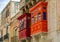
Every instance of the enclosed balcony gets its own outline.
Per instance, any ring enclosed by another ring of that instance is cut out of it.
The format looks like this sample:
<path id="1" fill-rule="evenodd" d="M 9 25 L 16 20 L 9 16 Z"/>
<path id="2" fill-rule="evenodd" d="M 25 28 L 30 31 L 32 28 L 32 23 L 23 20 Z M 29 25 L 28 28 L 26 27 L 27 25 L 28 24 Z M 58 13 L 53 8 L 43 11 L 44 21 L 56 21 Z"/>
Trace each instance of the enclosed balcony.
<path id="1" fill-rule="evenodd" d="M 43 32 L 46 33 L 48 32 L 48 24 L 47 17 L 48 19 L 47 12 L 47 7 L 48 3 L 46 2 L 40 2 L 36 4 L 36 5 L 29 9 L 29 13 L 31 14 L 31 35 L 35 35 L 34 34 Z"/>
<path id="2" fill-rule="evenodd" d="M 30 36 L 30 14 L 29 13 L 25 13 L 23 14 L 19 17 L 18 18 L 19 22 L 20 20 L 19 27 L 19 38 L 21 39 L 26 38 Z"/>

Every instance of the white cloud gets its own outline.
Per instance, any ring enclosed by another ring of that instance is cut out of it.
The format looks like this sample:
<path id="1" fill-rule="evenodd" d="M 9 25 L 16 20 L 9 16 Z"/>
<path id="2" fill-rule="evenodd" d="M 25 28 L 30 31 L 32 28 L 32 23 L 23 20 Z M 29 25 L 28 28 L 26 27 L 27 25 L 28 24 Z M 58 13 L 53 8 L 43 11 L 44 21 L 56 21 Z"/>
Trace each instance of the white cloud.
<path id="1" fill-rule="evenodd" d="M 11 0 L 14 1 L 21 1 L 19 0 Z"/>

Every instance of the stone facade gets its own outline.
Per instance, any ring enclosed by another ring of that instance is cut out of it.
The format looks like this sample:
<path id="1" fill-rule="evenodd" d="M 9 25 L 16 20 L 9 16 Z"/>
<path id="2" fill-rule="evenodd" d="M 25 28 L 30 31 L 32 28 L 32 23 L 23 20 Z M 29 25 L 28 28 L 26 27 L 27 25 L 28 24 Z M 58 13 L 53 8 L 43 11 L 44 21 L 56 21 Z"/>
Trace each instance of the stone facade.
<path id="1" fill-rule="evenodd" d="M 48 33 L 39 33 L 35 35 L 31 35 L 31 37 L 29 37 L 25 39 L 23 39 L 27 42 L 60 42 L 60 0 L 47 0 L 48 4 Z M 17 13 L 18 14 L 12 17 L 10 16 L 14 13 L 12 13 L 13 9 L 12 11 L 13 3 L 12 1 L 11 4 L 9 2 L 6 8 L 2 11 L 1 16 L 2 16 L 1 19 L 2 21 L 1 22 L 2 34 L 2 38 L 6 33 L 6 29 L 8 25 L 9 30 L 8 28 L 9 38 L 10 39 L 4 39 L 6 40 L 2 39 L 5 40 L 2 42 L 14 42 L 15 41 L 14 37 L 15 39 L 15 30 L 19 27 L 16 25 L 19 25 L 19 21 L 17 20 L 17 16 L 18 18 L 22 13 L 22 9 L 21 11 Z M 20 5 L 21 7 L 20 8 L 25 5 L 25 1 L 26 0 L 23 1 L 21 0 Z M 6 13 L 5 15 L 6 11 L 8 11 L 9 9 L 9 14 L 7 18 L 6 15 Z M 17 31 L 17 39 L 18 37 L 18 29 Z M 20 42 L 19 39 L 18 41 Z M 23 3 L 24 5 L 22 5 Z M 11 5 L 11 6 L 10 7 L 10 5 Z"/>
<path id="2" fill-rule="evenodd" d="M 1 12 L 1 28 L 2 28 L 2 31 L 4 31 L 2 32 L 3 34 L 2 34 L 2 37 L 3 37 L 3 42 L 10 42 L 10 26 L 11 26 L 11 19 L 13 15 L 15 14 L 15 16 L 19 10 L 19 2 L 11 1 L 7 4 L 7 6 L 3 9 L 3 11 Z M 16 4 L 16 7 L 13 6 Z M 17 9 L 14 11 L 14 9 L 13 8 Z M 16 11 L 16 10 L 18 10 Z M 15 12 L 15 13 L 14 13 Z M 14 14 L 13 13 L 14 13 Z M 8 35 L 8 36 L 7 35 Z M 8 37 L 8 38 L 7 38 Z"/>
<path id="3" fill-rule="evenodd" d="M 18 32 L 19 33 L 18 27 L 19 23 L 18 19 L 17 21 L 17 16 L 18 18 L 21 14 L 21 12 L 18 12 L 20 13 L 16 13 L 18 14 L 12 18 L 11 17 L 11 22 L 10 33 L 10 42 L 14 42 L 15 41 L 14 38 L 16 39 L 16 36 L 18 41 L 19 41 L 18 37 L 19 38 Z M 14 31 L 17 30 L 17 32 Z M 15 35 L 15 33 L 16 33 L 16 34 Z"/>
<path id="4" fill-rule="evenodd" d="M 58 0 L 48 0 L 48 32 L 49 30 L 48 35 L 48 42 L 60 42 L 59 37 L 60 39 L 59 28 L 59 15 L 60 17 L 59 12 L 60 14 L 59 9 L 60 11 L 59 7 L 59 3 L 60 1 Z"/>

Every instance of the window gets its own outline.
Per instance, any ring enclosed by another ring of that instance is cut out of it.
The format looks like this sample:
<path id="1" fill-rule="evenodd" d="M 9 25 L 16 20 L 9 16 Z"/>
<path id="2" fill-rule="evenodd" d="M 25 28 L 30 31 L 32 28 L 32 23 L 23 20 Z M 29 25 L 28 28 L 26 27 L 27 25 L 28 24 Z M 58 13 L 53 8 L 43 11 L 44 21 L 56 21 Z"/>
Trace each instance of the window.
<path id="1" fill-rule="evenodd" d="M 34 24 L 35 20 L 34 16 L 33 18 L 32 16 L 32 24 Z"/>
<path id="2" fill-rule="evenodd" d="M 6 29 L 6 35 L 8 32 L 8 25 Z"/>
<path id="3" fill-rule="evenodd" d="M 21 3 L 17 2 L 14 2 L 14 3 L 11 10 L 11 15 L 12 13 L 11 18 L 15 16 L 19 11 L 20 4 L 19 6 L 19 4 Z"/>
<path id="4" fill-rule="evenodd" d="M 38 22 L 41 18 L 41 14 L 39 12 L 37 16 Z"/>
<path id="5" fill-rule="evenodd" d="M 31 3 L 30 1 L 29 6 L 32 7 L 32 2 Z"/>
<path id="6" fill-rule="evenodd" d="M 21 31 L 24 27 L 24 23 L 23 21 L 20 25 L 20 26 Z"/>
<path id="7" fill-rule="evenodd" d="M 26 19 L 25 18 L 21 20 L 20 23 L 20 30 L 24 29 L 25 27 L 26 29 Z"/>
<path id="8" fill-rule="evenodd" d="M 43 12 L 43 19 L 46 20 L 46 12 Z"/>
<path id="9" fill-rule="evenodd" d="M 29 9 L 28 5 L 26 5 L 26 9 Z"/>
<path id="10" fill-rule="evenodd" d="M 6 19 L 9 15 L 9 8 L 6 12 Z"/>
<path id="11" fill-rule="evenodd" d="M 24 19 L 24 28 L 26 28 L 26 16 Z"/>
<path id="12" fill-rule="evenodd" d="M 17 28 L 15 31 L 15 36 L 17 36 Z"/>
<path id="13" fill-rule="evenodd" d="M 25 10 L 23 7 L 23 12 L 24 14 Z"/>
<path id="14" fill-rule="evenodd" d="M 26 5 L 26 13 L 30 12 L 29 11 L 28 8 L 29 10 L 29 6 L 27 5 Z"/>
<path id="15" fill-rule="evenodd" d="M 28 28 L 30 25 L 30 17 L 28 17 Z"/>
<path id="16" fill-rule="evenodd" d="M 14 13 L 17 14 L 19 10 L 19 2 L 15 2 L 14 5 Z"/>
<path id="17" fill-rule="evenodd" d="M 37 15 L 35 15 L 35 20 L 37 23 Z"/>

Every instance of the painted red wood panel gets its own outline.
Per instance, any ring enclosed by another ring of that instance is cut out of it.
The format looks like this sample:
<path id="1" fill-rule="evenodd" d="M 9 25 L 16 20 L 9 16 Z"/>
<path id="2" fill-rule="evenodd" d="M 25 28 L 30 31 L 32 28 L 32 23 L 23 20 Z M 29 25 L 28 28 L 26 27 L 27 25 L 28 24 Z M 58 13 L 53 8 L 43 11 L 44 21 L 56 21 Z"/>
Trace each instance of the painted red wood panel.
<path id="1" fill-rule="evenodd" d="M 30 37 L 30 28 L 27 29 L 26 27 L 25 29 L 19 32 L 19 39 L 21 39 L 25 38 Z"/>
<path id="2" fill-rule="evenodd" d="M 28 17 L 30 17 L 30 14 L 29 13 L 25 13 L 18 17 L 18 20 L 20 21 L 25 18 L 23 17 L 26 17 L 26 28 L 25 28 L 21 30 L 20 27 L 18 28 L 20 29 L 19 32 L 19 39 L 21 39 L 25 38 L 30 37 L 30 32 L 31 32 L 29 27 L 28 26 Z M 30 22 L 29 21 L 29 23 L 30 23 Z M 20 26 L 20 23 L 19 24 Z"/>

